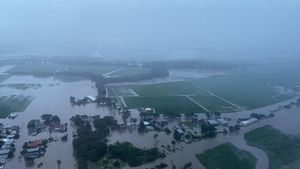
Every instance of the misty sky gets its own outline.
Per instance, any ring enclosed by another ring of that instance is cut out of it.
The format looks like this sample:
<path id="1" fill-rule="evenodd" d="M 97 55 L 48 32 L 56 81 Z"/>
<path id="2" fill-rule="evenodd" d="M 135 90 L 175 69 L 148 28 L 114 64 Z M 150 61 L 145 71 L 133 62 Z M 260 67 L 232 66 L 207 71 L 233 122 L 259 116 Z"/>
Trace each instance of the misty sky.
<path id="1" fill-rule="evenodd" d="M 297 56 L 300 52 L 300 0 L 295 0 L 0 0 L 0 49 L 7 48 L 42 49 L 52 50 L 61 49 L 86 49 L 92 51 L 107 50 L 111 51 L 128 50 L 157 50 L 177 52 L 188 52 L 200 54 L 219 54 L 226 50 L 228 55 L 241 52 L 249 55 L 267 52 L 280 55 L 284 54 Z"/>

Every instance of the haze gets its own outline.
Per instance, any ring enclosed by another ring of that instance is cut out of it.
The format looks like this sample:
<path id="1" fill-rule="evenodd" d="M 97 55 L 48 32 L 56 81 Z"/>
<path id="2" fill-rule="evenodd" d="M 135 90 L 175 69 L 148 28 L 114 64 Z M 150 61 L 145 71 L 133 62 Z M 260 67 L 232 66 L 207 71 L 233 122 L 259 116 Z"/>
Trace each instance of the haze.
<path id="1" fill-rule="evenodd" d="M 292 0 L 285 1 L 279 0 L 250 0 L 246 1 L 230 0 L 225 1 L 221 0 L 142 0 L 102 0 L 98 1 L 92 0 L 46 0 L 42 1 L 34 0 L 1 0 L 0 5 L 0 50 L 14 49 L 25 51 L 45 51 L 57 52 L 61 51 L 108 52 L 121 52 L 126 53 L 141 51 L 145 53 L 150 52 L 160 52 L 165 55 L 176 56 L 200 56 L 204 57 L 217 56 L 241 56 L 245 57 L 277 56 L 295 56 L 299 54 L 300 44 L 300 27 L 298 19 L 300 18 L 300 1 Z"/>

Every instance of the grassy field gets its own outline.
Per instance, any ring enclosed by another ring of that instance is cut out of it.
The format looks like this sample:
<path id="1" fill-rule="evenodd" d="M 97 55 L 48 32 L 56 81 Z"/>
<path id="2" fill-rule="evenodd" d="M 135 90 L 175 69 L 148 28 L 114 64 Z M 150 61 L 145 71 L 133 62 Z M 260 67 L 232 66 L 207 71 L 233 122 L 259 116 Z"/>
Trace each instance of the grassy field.
<path id="1" fill-rule="evenodd" d="M 111 95 L 112 97 L 119 96 L 132 96 L 136 95 L 135 91 L 133 91 L 130 87 L 126 86 L 108 86 L 107 89 L 110 97 Z"/>
<path id="2" fill-rule="evenodd" d="M 157 113 L 170 113 L 168 112 L 177 113 L 202 113 L 206 111 L 204 110 L 196 104 L 189 100 L 187 97 L 183 96 L 166 96 L 164 97 L 124 97 L 124 99 L 126 103 L 129 108 L 152 107 L 154 107 Z"/>
<path id="3" fill-rule="evenodd" d="M 189 81 L 185 81 L 165 83 L 138 85 L 116 86 L 108 88 L 109 94 L 112 96 L 141 96 L 137 98 L 131 98 L 131 102 L 127 105 L 135 105 L 131 107 L 136 107 L 139 105 L 156 105 L 153 102 L 154 99 L 146 99 L 146 101 L 152 101 L 144 104 L 145 98 L 156 97 L 155 100 L 164 100 L 164 97 L 169 96 L 167 98 L 183 96 L 188 96 L 211 112 L 234 112 L 239 110 L 229 102 L 245 109 L 253 109 L 262 107 L 282 101 L 295 97 L 295 94 L 281 94 L 270 84 L 260 81 L 256 81 L 250 78 L 237 75 L 223 75 L 221 76 L 216 76 Z M 219 98 L 209 93 L 213 93 L 221 98 Z M 134 99 L 137 103 L 136 104 L 132 103 Z M 184 109 L 179 109 L 184 113 Z M 177 105 L 172 105 L 173 107 L 177 107 Z"/>
<path id="4" fill-rule="evenodd" d="M 257 147 L 265 151 L 269 158 L 269 168 L 271 169 L 275 169 L 290 168 L 287 166 L 293 162 L 300 159 L 300 137 L 296 137 L 287 135 L 276 129 L 271 126 L 267 125 L 269 126 L 264 126 L 256 129 L 245 134 L 245 138 L 247 142 L 249 145 Z"/>
<path id="5" fill-rule="evenodd" d="M 32 101 L 34 97 L 21 95 L 15 96 L 17 95 L 12 95 L 10 96 L 1 96 L 0 99 L 0 118 L 4 118 L 8 116 L 7 115 L 13 112 L 23 112 Z"/>
<path id="6" fill-rule="evenodd" d="M 255 169 L 257 159 L 251 154 L 249 152 L 241 150 L 237 148 L 233 145 L 229 143 L 225 144 L 223 144 L 216 147 L 212 149 L 208 150 L 201 154 L 196 155 L 200 162 L 208 169 Z"/>
<path id="7" fill-rule="evenodd" d="M 217 76 L 206 78 L 195 80 L 192 82 L 197 86 L 207 90 L 238 105 L 247 109 L 253 109 L 261 107 L 279 102 L 295 96 L 296 95 L 282 96 L 278 97 L 278 93 L 273 86 L 267 83 L 249 78 L 236 75 L 224 75 L 222 76 Z M 275 100 L 274 96 L 277 96 Z"/>
<path id="8" fill-rule="evenodd" d="M 191 96 L 191 98 L 203 106 L 211 112 L 233 112 L 238 111 L 238 109 L 230 104 L 214 96 L 208 95 L 200 95 L 198 96 Z"/>
<path id="9" fill-rule="evenodd" d="M 170 96 L 189 95 L 199 95 L 206 94 L 206 93 L 190 83 L 186 81 L 182 81 L 182 82 L 161 83 L 157 84 L 141 85 L 134 85 L 130 86 L 131 88 L 141 96 L 153 97 L 154 96 Z"/>

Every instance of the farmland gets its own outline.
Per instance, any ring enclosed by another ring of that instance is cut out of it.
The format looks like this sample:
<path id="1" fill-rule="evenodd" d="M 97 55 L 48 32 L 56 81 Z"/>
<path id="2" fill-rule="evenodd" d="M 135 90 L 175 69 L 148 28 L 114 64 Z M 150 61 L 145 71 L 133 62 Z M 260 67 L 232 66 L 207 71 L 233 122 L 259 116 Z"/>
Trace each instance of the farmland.
<path id="1" fill-rule="evenodd" d="M 251 154 L 249 152 L 240 150 L 233 145 L 229 143 L 225 144 L 223 144 L 216 147 L 212 149 L 208 150 L 201 154 L 196 155 L 199 161 L 208 169 L 217 169 L 215 168 L 222 169 L 255 169 L 256 162 L 256 158 Z"/>
<path id="2" fill-rule="evenodd" d="M 210 112 L 235 112 L 241 109 L 254 109 L 272 104 L 295 97 L 296 93 L 280 93 L 272 85 L 259 81 L 255 81 L 251 79 L 236 75 L 224 75 L 220 76 L 215 76 L 206 78 L 202 78 L 194 80 L 173 82 L 164 83 L 148 84 L 132 85 L 108 86 L 108 92 L 110 96 L 135 96 L 135 98 L 126 99 L 127 106 L 137 108 L 135 107 L 146 105 L 156 107 L 154 103 L 152 103 L 153 100 L 165 100 L 165 97 L 171 98 L 181 96 L 181 98 L 186 97 L 196 105 L 208 110 Z M 175 103 L 172 107 L 178 107 Z M 184 109 L 179 109 L 184 113 Z M 150 102 L 144 103 L 146 100 Z M 135 100 L 138 103 L 134 103 Z"/>
<path id="3" fill-rule="evenodd" d="M 206 108 L 211 112 L 233 112 L 238 111 L 238 109 L 232 105 L 214 96 L 208 95 L 199 95 L 197 96 L 192 96 L 191 98 Z"/>
<path id="4" fill-rule="evenodd" d="M 166 96 L 164 97 L 124 97 L 124 99 L 126 103 L 129 108 L 150 107 L 154 107 L 157 113 L 168 113 L 170 112 L 175 113 L 202 113 L 206 111 L 204 110 L 196 104 L 189 100 L 187 97 L 183 96 Z"/>
<path id="5" fill-rule="evenodd" d="M 29 96 L 20 95 L 16 96 L 17 95 L 12 95 L 10 96 L 1 96 L 0 99 L 0 118 L 4 118 L 9 114 L 13 112 L 23 112 L 31 102 L 33 99 L 33 97 Z"/>
<path id="6" fill-rule="evenodd" d="M 261 107 L 279 102 L 295 96 L 296 95 L 288 95 L 282 94 L 282 96 L 278 98 L 278 93 L 273 86 L 267 83 L 236 75 L 227 75 L 225 76 L 216 76 L 197 80 L 193 81 L 195 85 L 211 92 L 227 100 L 247 109 L 253 109 Z M 275 100 L 274 96 L 277 96 Z"/>
<path id="7" fill-rule="evenodd" d="M 295 161 L 300 159 L 300 138 L 295 136 L 290 136 L 268 125 L 269 126 L 264 126 L 256 129 L 245 134 L 245 139 L 249 145 L 257 147 L 263 150 L 268 155 L 269 161 L 269 168 L 272 169 L 288 168 L 289 165 Z"/>

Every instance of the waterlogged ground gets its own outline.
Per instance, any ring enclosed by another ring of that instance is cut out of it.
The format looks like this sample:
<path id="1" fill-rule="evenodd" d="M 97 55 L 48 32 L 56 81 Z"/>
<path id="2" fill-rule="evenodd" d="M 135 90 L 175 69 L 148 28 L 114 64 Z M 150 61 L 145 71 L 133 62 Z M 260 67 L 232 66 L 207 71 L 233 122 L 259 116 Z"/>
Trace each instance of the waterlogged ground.
<path id="1" fill-rule="evenodd" d="M 0 122 L 4 124 L 16 124 L 21 126 L 20 138 L 16 143 L 16 148 L 15 157 L 8 162 L 6 168 L 9 169 L 19 169 L 26 168 L 23 159 L 18 158 L 22 146 L 24 142 L 40 138 L 46 138 L 50 135 L 47 131 L 34 137 L 28 135 L 26 125 L 32 119 L 38 119 L 42 114 L 49 113 L 60 116 L 62 122 L 69 122 L 70 117 L 76 114 L 85 115 L 99 115 L 103 116 L 108 115 L 114 116 L 119 122 L 123 122 L 121 116 L 118 112 L 111 112 L 106 108 L 97 106 L 96 104 L 89 104 L 85 106 L 74 107 L 70 105 L 69 98 L 71 95 L 79 98 L 89 95 L 96 95 L 96 90 L 93 83 L 89 81 L 81 81 L 69 83 L 65 83 L 51 78 L 37 78 L 30 76 L 12 76 L 3 82 L 3 84 L 14 83 L 31 83 L 41 84 L 41 87 L 37 88 L 24 90 L 10 89 L 9 93 L 12 92 L 36 97 L 23 113 L 21 113 L 15 120 L 1 119 Z M 274 118 L 261 121 L 253 125 L 243 128 L 237 133 L 233 133 L 226 135 L 220 135 L 213 139 L 204 140 L 190 144 L 182 143 L 175 144 L 177 151 L 174 153 L 169 152 L 161 145 L 171 145 L 173 135 L 167 135 L 164 133 L 159 133 L 157 138 L 152 137 L 156 132 L 150 132 L 140 135 L 134 127 L 128 130 L 112 132 L 109 138 L 110 144 L 119 141 L 127 141 L 131 142 L 136 146 L 142 148 L 148 148 L 156 146 L 168 153 L 167 157 L 137 168 L 150 168 L 162 162 L 167 163 L 170 167 L 173 163 L 178 167 L 182 166 L 189 161 L 193 163 L 193 168 L 204 169 L 200 162 L 196 158 L 195 154 L 199 154 L 220 144 L 230 142 L 238 148 L 248 151 L 254 155 L 258 159 L 256 169 L 268 169 L 268 158 L 262 150 L 248 146 L 245 142 L 243 135 L 247 132 L 261 126 L 268 124 L 272 124 L 277 128 L 289 134 L 300 135 L 300 131 L 294 129 L 300 127 L 300 123 L 296 120 L 300 118 L 300 109 L 295 108 L 278 112 Z M 35 165 L 43 161 L 43 168 L 57 168 L 56 160 L 59 159 L 62 161 L 61 168 L 66 168 L 70 169 L 76 167 L 76 162 L 72 155 L 72 127 L 68 124 L 69 141 L 65 143 L 58 141 L 50 144 L 44 157 L 35 160 Z M 291 102 L 288 101 L 284 103 L 280 103 L 251 111 L 245 111 L 225 114 L 225 116 L 235 119 L 242 117 L 248 117 L 253 112 L 269 114 L 271 110 L 275 109 L 280 105 Z M 59 140 L 63 134 L 57 134 L 52 135 Z M 170 122 L 170 127 L 177 125 L 178 121 Z M 132 116 L 138 117 L 138 112 L 133 111 Z"/>

